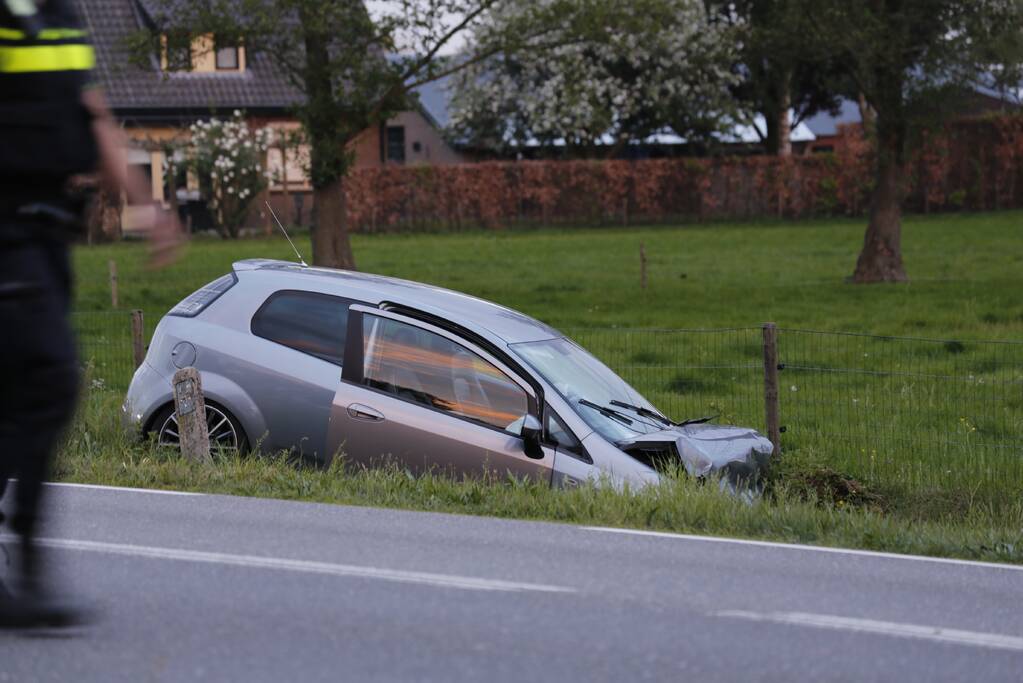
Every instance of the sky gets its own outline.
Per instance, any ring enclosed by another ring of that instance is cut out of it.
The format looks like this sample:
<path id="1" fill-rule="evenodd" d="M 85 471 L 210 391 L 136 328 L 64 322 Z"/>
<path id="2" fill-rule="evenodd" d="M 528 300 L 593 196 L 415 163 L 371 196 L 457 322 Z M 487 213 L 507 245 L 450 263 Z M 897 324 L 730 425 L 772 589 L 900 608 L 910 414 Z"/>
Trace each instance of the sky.
<path id="1" fill-rule="evenodd" d="M 397 2 L 389 2 L 386 0 L 367 0 L 366 5 L 372 16 L 377 17 L 393 13 L 403 3 Z M 466 32 L 463 31 L 448 43 L 441 51 L 441 55 L 451 55 L 456 54 L 462 50 L 466 43 Z M 445 21 L 450 25 L 456 24 L 461 15 L 453 14 L 448 14 Z M 406 45 L 402 45 L 403 49 L 409 47 Z"/>

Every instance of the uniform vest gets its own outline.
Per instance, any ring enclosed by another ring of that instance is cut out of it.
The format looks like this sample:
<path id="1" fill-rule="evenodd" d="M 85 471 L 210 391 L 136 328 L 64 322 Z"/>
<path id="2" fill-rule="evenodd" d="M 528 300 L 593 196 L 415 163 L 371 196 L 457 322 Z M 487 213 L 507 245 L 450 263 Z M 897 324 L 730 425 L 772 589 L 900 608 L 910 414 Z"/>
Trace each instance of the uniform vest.
<path id="1" fill-rule="evenodd" d="M 81 102 L 82 89 L 88 83 L 95 60 L 94 53 L 69 0 L 47 0 L 37 8 L 33 0 L 0 0 L 0 197 L 31 192 L 29 199 L 46 199 L 48 195 L 59 194 L 66 179 L 71 175 L 94 170 L 97 162 L 97 151 L 91 128 L 91 117 Z"/>

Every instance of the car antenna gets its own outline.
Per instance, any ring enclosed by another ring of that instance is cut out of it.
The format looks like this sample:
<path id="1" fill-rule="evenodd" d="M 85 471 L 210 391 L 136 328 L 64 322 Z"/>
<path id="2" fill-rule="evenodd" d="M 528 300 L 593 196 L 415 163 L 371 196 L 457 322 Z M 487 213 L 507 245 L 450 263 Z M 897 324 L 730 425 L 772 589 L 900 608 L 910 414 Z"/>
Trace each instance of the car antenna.
<path id="1" fill-rule="evenodd" d="M 282 223 L 277 216 L 269 202 L 270 201 L 265 201 L 265 203 L 272 216 L 282 232 L 295 252 L 300 262 L 303 267 L 308 267 L 295 245 L 286 231 Z"/>

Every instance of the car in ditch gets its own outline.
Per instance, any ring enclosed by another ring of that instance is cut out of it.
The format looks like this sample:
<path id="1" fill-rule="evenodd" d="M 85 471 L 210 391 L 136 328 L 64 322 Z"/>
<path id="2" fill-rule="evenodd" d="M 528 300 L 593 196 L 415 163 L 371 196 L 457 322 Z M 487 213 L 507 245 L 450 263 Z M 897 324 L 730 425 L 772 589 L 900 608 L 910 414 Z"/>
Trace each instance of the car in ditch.
<path id="1" fill-rule="evenodd" d="M 153 434 L 160 444 L 176 445 L 179 440 L 171 380 L 178 369 L 194 366 L 201 374 L 211 444 L 215 447 L 272 452 L 287 450 L 326 465 L 340 455 L 355 465 L 394 463 L 413 472 L 447 471 L 459 476 L 492 471 L 501 476 L 536 477 L 557 486 L 606 480 L 635 487 L 659 481 L 664 471 L 683 469 L 694 478 L 717 474 L 724 485 L 749 487 L 771 455 L 773 444 L 752 429 L 671 420 L 602 362 L 550 326 L 508 308 L 461 293 L 395 278 L 260 259 L 235 262 L 232 271 L 186 297 L 159 322 L 144 360 L 133 377 L 123 405 L 124 421 L 140 434 Z"/>

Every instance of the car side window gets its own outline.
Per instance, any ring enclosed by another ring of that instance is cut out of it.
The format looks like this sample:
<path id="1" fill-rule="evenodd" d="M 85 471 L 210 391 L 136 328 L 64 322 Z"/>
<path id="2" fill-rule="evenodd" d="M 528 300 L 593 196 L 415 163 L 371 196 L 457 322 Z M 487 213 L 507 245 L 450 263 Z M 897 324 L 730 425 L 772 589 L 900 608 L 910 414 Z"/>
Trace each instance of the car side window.
<path id="1" fill-rule="evenodd" d="M 582 444 L 572 433 L 552 409 L 548 407 L 546 411 L 546 429 L 548 440 L 554 444 L 559 450 L 568 453 L 585 462 L 592 463 L 592 459 L 587 454 Z"/>
<path id="2" fill-rule="evenodd" d="M 482 357 L 445 337 L 403 322 L 367 315 L 364 321 L 364 362 L 363 381 L 366 386 L 389 393 L 406 400 L 519 435 L 524 417 L 528 411 L 528 398 L 523 388 Z"/>
<path id="3" fill-rule="evenodd" d="M 349 301 L 341 298 L 318 293 L 294 291 L 280 291 L 271 295 L 252 318 L 251 329 L 253 334 L 340 366 L 343 358 L 347 324 Z"/>

